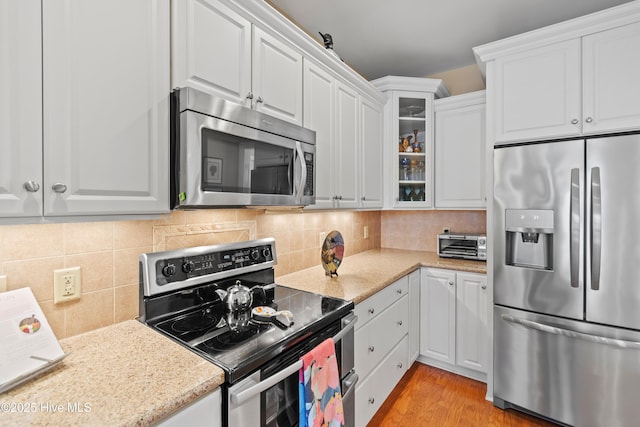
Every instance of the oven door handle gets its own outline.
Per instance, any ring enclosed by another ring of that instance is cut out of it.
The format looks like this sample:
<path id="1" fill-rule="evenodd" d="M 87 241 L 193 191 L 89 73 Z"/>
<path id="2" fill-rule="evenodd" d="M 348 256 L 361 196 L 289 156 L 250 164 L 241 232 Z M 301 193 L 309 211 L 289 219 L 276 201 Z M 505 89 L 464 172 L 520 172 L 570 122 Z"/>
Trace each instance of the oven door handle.
<path id="1" fill-rule="evenodd" d="M 298 361 L 287 367 L 270 377 L 260 382 L 255 384 L 244 390 L 236 393 L 231 391 L 229 394 L 229 398 L 234 405 L 240 405 L 260 393 L 272 387 L 281 381 L 300 370 L 303 366 L 302 360 L 298 360 Z M 334 342 L 340 341 L 349 331 L 355 327 L 357 317 L 354 316 L 355 318 L 333 337 Z"/>

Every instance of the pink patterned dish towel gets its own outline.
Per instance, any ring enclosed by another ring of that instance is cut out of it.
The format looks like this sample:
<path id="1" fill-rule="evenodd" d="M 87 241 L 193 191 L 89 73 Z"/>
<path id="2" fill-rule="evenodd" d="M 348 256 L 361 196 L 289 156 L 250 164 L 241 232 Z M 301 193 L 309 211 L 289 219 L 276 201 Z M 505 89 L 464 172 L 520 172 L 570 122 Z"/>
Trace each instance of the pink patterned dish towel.
<path id="1" fill-rule="evenodd" d="M 329 338 L 302 357 L 303 366 L 300 372 L 300 427 L 339 427 L 344 425 L 344 415 L 339 374 L 333 339 Z"/>

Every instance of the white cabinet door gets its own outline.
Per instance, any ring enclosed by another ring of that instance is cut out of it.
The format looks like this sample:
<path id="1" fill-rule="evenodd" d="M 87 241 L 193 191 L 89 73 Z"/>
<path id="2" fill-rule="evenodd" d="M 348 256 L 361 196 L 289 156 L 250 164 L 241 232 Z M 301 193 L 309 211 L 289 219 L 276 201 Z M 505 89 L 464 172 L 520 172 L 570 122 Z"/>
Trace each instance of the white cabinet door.
<path id="1" fill-rule="evenodd" d="M 382 142 L 383 130 L 382 126 L 383 120 L 382 106 L 363 97 L 362 96 L 361 109 L 361 153 L 360 160 L 362 161 L 361 186 L 361 207 L 368 208 L 381 208 L 383 205 L 383 173 Z"/>
<path id="2" fill-rule="evenodd" d="M 220 388 L 206 395 L 191 403 L 157 424 L 158 427 L 179 427 L 183 426 L 196 427 L 222 427 L 222 398 Z"/>
<path id="3" fill-rule="evenodd" d="M 188 86 L 223 97 L 239 104 L 251 107 L 251 101 L 248 97 L 251 91 L 251 22 L 236 13 L 216 0 L 172 0 L 172 57 L 172 88 Z"/>
<path id="4" fill-rule="evenodd" d="M 412 272 L 409 276 L 409 362 L 408 366 L 410 366 L 418 357 L 420 350 L 420 290 L 421 282 L 420 271 L 419 270 Z"/>
<path id="5" fill-rule="evenodd" d="M 304 117 L 303 126 L 316 131 L 316 203 L 309 208 L 325 209 L 334 207 L 335 183 L 334 177 L 331 171 L 335 165 L 333 159 L 335 136 L 334 128 L 335 118 L 334 106 L 335 90 L 335 78 L 331 75 L 309 61 L 304 61 Z"/>
<path id="6" fill-rule="evenodd" d="M 0 3 L 0 90 L 2 94 L 0 98 L 0 217 L 38 217 L 42 215 L 42 93 L 41 30 L 41 0 L 5 0 Z"/>
<path id="7" fill-rule="evenodd" d="M 485 117 L 486 105 L 484 101 L 484 92 L 476 94 L 463 95 L 435 101 L 435 194 L 436 208 L 482 208 L 486 207 L 485 192 Z"/>
<path id="8" fill-rule="evenodd" d="M 640 22 L 583 37 L 583 77 L 584 81 L 583 132 L 588 133 L 600 133 L 610 131 L 623 131 L 640 128 Z"/>
<path id="9" fill-rule="evenodd" d="M 46 0 L 43 5 L 44 167 L 44 215 L 155 213 L 169 211 L 169 167 L 169 69 L 170 5 L 168 0 L 129 1 L 125 0 Z"/>
<path id="10" fill-rule="evenodd" d="M 258 27 L 253 28 L 253 47 L 252 80 L 254 108 L 271 115 L 297 124 L 302 125 L 303 62 L 301 54 L 275 37 Z"/>
<path id="11" fill-rule="evenodd" d="M 579 135 L 581 131 L 581 43 L 579 39 L 575 39 L 495 59 L 495 87 L 496 113 L 494 122 L 496 142 L 542 139 L 550 137 L 565 137 Z"/>
<path id="12" fill-rule="evenodd" d="M 450 271 L 434 269 L 421 269 L 421 288 L 420 299 L 421 303 L 420 322 L 420 354 L 450 364 L 455 364 L 455 326 L 456 316 L 455 273 Z"/>
<path id="13" fill-rule="evenodd" d="M 487 372 L 487 317 L 488 313 L 487 302 L 487 284 L 485 275 L 466 273 L 457 273 L 456 291 L 457 295 L 456 338 L 456 363 L 461 366 L 481 372 Z"/>
<path id="14" fill-rule="evenodd" d="M 360 134 L 359 129 L 359 95 L 355 90 L 337 80 L 336 93 L 336 146 L 335 169 L 337 207 L 344 208 L 357 208 L 359 204 L 358 187 L 360 173 L 359 162 L 361 144 L 358 143 Z"/>

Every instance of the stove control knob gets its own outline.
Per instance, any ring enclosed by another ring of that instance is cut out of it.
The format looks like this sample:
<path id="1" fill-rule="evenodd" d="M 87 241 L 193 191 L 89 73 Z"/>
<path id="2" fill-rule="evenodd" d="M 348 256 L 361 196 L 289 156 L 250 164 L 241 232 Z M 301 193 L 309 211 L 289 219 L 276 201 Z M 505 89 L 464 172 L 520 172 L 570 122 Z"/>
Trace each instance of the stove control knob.
<path id="1" fill-rule="evenodd" d="M 251 258 L 256 261 L 259 259 L 260 255 L 258 249 L 253 249 L 251 252 Z"/>
<path id="2" fill-rule="evenodd" d="M 182 271 L 186 273 L 191 273 L 194 269 L 194 262 L 192 261 L 187 261 L 183 263 L 182 267 Z"/>
<path id="3" fill-rule="evenodd" d="M 176 272 L 176 268 L 174 264 L 167 264 L 167 265 L 163 267 L 162 272 L 164 276 L 169 277 L 173 276 Z"/>
<path id="4" fill-rule="evenodd" d="M 269 247 L 262 249 L 262 253 L 265 259 L 269 260 L 269 259 L 271 256 L 271 251 Z"/>

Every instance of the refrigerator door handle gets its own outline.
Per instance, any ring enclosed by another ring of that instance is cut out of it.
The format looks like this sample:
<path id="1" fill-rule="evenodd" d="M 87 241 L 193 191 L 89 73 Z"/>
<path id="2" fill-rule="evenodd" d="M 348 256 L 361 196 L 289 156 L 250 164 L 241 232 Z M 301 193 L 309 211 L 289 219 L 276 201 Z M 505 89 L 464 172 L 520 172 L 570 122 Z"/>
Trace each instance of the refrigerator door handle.
<path id="1" fill-rule="evenodd" d="M 591 290 L 599 290 L 600 282 L 601 256 L 601 243 L 602 221 L 601 198 L 600 167 L 593 167 L 591 170 L 591 254 Z"/>
<path id="2" fill-rule="evenodd" d="M 579 287 L 580 242 L 580 223 L 581 219 L 580 214 L 580 170 L 576 168 L 571 169 L 570 212 L 570 282 L 572 287 L 577 288 Z"/>
<path id="3" fill-rule="evenodd" d="M 501 314 L 501 318 L 505 321 L 512 323 L 521 325 L 525 327 L 547 333 L 564 336 L 576 339 L 625 349 L 640 350 L 640 342 L 617 339 L 611 338 L 569 330 L 533 321 L 520 318 L 505 314 Z"/>

